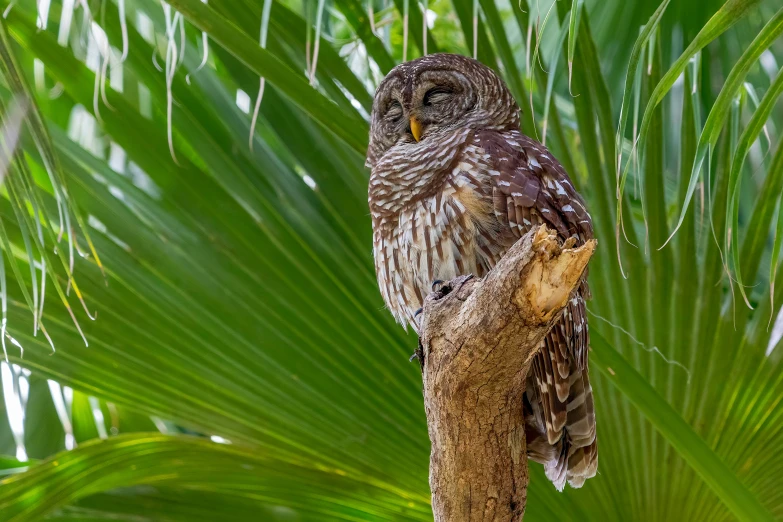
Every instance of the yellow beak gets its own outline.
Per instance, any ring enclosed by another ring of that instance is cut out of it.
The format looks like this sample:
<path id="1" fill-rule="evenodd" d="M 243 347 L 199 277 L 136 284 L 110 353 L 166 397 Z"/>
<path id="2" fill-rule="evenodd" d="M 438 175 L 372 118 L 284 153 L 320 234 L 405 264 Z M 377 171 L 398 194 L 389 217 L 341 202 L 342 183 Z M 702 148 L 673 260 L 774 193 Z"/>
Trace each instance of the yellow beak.
<path id="1" fill-rule="evenodd" d="M 423 129 L 421 123 L 414 117 L 410 117 L 410 126 L 411 132 L 415 140 L 419 142 L 421 137 Z"/>

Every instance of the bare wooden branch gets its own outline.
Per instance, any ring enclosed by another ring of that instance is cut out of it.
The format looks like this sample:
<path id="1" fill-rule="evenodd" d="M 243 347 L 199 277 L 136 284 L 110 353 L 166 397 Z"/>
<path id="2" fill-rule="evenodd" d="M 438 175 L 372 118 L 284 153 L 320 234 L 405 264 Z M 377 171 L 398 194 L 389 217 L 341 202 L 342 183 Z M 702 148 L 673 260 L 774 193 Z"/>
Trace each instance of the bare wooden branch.
<path id="1" fill-rule="evenodd" d="M 525 378 L 540 343 L 566 305 L 595 249 L 596 242 L 592 240 L 574 250 L 572 240 L 561 245 L 553 232 L 542 226 L 521 238 L 483 280 L 462 276 L 447 283 L 425 299 L 421 341 L 425 406 L 431 442 L 430 482 L 435 520 L 441 522 L 521 520 L 526 506 L 528 474 L 522 404 Z"/>

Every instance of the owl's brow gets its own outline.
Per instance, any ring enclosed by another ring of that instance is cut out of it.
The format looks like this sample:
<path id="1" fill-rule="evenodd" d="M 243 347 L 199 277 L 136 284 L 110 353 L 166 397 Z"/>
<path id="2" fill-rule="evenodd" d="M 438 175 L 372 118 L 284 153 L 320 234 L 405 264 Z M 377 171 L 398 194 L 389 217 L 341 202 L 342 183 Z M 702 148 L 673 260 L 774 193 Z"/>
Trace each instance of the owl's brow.
<path id="1" fill-rule="evenodd" d="M 396 83 L 403 83 L 405 75 L 402 70 L 398 69 L 388 74 L 382 81 L 379 86 L 379 92 L 388 89 Z"/>
<path id="2" fill-rule="evenodd" d="M 395 101 L 401 104 L 402 99 L 401 90 L 397 84 L 390 86 L 391 88 L 386 91 L 386 96 L 383 102 L 383 108 L 386 109 L 390 107 Z"/>

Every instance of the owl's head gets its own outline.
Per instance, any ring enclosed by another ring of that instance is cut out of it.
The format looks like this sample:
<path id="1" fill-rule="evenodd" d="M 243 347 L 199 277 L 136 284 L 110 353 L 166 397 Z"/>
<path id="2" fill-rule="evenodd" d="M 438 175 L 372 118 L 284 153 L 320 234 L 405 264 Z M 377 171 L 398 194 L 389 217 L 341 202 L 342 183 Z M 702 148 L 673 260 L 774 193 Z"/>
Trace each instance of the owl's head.
<path id="1" fill-rule="evenodd" d="M 399 65 L 390 71 L 378 87 L 373 104 L 367 165 L 372 167 L 390 150 L 402 155 L 413 154 L 429 141 L 433 142 L 456 130 L 465 128 L 502 130 L 519 128 L 519 108 L 505 84 L 492 69 L 471 58 L 453 54 L 432 54 Z"/>

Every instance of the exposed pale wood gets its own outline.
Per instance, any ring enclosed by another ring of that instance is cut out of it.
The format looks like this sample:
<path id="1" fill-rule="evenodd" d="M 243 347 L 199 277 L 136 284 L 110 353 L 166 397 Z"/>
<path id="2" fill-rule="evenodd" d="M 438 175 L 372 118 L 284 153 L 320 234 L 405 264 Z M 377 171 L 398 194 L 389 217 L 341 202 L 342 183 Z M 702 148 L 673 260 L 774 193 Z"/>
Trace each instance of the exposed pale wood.
<path id="1" fill-rule="evenodd" d="M 572 241 L 560 245 L 555 233 L 543 226 L 522 237 L 483 280 L 462 276 L 445 284 L 425 300 L 421 329 L 421 352 L 425 406 L 431 443 L 430 482 L 435 520 L 441 522 L 522 520 L 527 498 L 528 472 L 522 405 L 525 378 L 540 342 L 559 316 L 575 288 L 596 246 L 594 239 L 574 250 Z"/>

